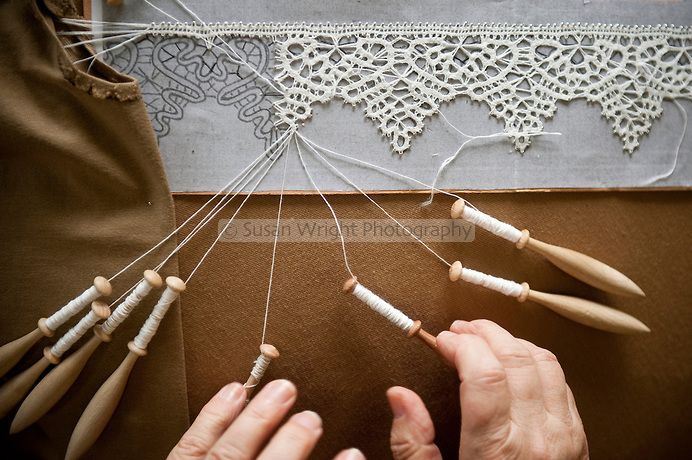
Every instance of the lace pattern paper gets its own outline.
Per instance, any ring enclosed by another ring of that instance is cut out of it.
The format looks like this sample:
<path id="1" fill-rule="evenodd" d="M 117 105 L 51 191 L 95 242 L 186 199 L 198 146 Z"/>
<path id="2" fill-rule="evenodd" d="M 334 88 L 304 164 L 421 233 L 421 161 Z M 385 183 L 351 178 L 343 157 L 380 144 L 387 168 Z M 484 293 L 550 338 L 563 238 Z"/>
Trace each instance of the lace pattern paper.
<path id="1" fill-rule="evenodd" d="M 212 41 L 219 37 L 267 37 L 275 43 L 276 63 L 275 79 L 282 94 L 277 105 L 277 124 L 281 127 L 295 127 L 311 117 L 313 105 L 337 98 L 354 105 L 363 105 L 366 116 L 374 121 L 383 135 L 390 139 L 392 151 L 403 153 L 410 147 L 412 138 L 423 130 L 425 119 L 436 114 L 441 104 L 461 96 L 486 104 L 492 116 L 501 120 L 519 153 L 529 146 L 531 136 L 543 131 L 544 121 L 554 115 L 558 101 L 571 101 L 580 97 L 598 105 L 628 154 L 638 147 L 641 136 L 649 132 L 653 121 L 662 114 L 662 99 L 690 98 L 692 35 L 689 28 L 668 26 L 642 27 L 637 26 L 564 24 L 544 25 L 471 24 L 455 25 L 421 24 L 204 24 L 150 24 L 147 34 L 186 37 Z"/>

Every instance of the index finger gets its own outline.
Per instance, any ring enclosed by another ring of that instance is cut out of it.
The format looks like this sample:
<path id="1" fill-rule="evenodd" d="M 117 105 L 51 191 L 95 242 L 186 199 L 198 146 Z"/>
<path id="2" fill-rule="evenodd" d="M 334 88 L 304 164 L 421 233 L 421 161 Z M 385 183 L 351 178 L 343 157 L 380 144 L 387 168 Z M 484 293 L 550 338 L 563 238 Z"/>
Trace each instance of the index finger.
<path id="1" fill-rule="evenodd" d="M 461 381 L 460 390 L 460 400 L 462 415 L 462 430 L 489 429 L 502 425 L 509 420 L 511 397 L 508 385 L 506 372 L 486 341 L 481 337 L 471 334 L 457 334 L 445 331 L 437 336 L 439 352 L 456 367 Z"/>

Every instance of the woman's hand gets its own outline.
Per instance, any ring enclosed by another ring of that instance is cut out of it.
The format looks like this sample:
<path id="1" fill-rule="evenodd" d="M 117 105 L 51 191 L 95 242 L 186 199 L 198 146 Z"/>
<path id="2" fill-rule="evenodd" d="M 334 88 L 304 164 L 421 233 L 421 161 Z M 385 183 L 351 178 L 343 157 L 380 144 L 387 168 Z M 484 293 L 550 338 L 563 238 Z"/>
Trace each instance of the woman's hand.
<path id="1" fill-rule="evenodd" d="M 232 383 L 222 388 L 204 407 L 190 428 L 183 436 L 168 456 L 168 460 L 196 460 L 200 459 L 227 460 L 271 459 L 294 460 L 307 459 L 322 434 L 322 420 L 315 412 L 305 411 L 294 415 L 279 428 L 281 421 L 296 401 L 297 391 L 294 385 L 286 380 L 275 380 L 266 385 L 245 408 L 246 392 L 241 383 Z M 349 449 L 340 453 L 335 460 L 360 460 L 366 458 L 356 449 Z"/>
<path id="2" fill-rule="evenodd" d="M 587 441 L 571 390 L 566 383 L 564 374 L 555 356 L 550 352 L 524 340 L 515 338 L 508 332 L 493 322 L 485 320 L 456 321 L 449 330 L 438 335 L 437 342 L 441 354 L 456 367 L 461 381 L 460 396 L 462 418 L 459 457 L 463 459 L 588 459 Z M 394 417 L 391 434 L 391 448 L 396 460 L 433 460 L 442 459 L 434 441 L 434 426 L 425 405 L 414 392 L 400 387 L 393 387 L 387 393 Z"/>

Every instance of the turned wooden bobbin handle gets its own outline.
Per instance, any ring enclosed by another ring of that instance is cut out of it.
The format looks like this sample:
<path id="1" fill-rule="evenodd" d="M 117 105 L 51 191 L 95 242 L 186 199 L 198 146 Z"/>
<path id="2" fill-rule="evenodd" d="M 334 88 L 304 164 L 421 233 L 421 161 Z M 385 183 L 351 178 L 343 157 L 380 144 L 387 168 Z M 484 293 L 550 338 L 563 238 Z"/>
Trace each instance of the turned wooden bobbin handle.
<path id="1" fill-rule="evenodd" d="M 526 248 L 543 256 L 554 265 L 572 276 L 590 285 L 607 292 L 626 296 L 645 297 L 643 290 L 633 281 L 621 272 L 594 258 L 574 250 L 546 243 L 532 238 L 529 231 L 524 228 L 521 239 L 515 245 L 520 249 Z"/>
<path id="2" fill-rule="evenodd" d="M 415 320 L 413 326 L 409 330 L 407 334 L 408 338 L 415 337 L 419 339 L 426 345 L 433 350 L 437 352 L 438 350 L 437 346 L 436 337 L 426 331 L 422 328 L 422 324 L 420 320 Z"/>
<path id="3" fill-rule="evenodd" d="M 572 276 L 584 282 L 607 292 L 629 296 L 645 296 L 644 292 L 628 277 L 610 266 L 594 258 L 573 250 L 550 244 L 531 238 L 529 230 L 520 231 L 516 228 L 478 210 L 468 206 L 463 199 L 459 199 L 451 207 L 451 217 L 455 219 L 464 219 L 491 232 L 496 235 L 515 243 L 516 247 L 520 249 L 527 248 L 543 256 L 554 265 Z"/>
<path id="4" fill-rule="evenodd" d="M 527 300 L 540 304 L 565 317 L 581 324 L 604 331 L 621 334 L 634 334 L 649 333 L 650 329 L 646 324 L 634 317 L 619 310 L 588 300 L 571 296 L 540 292 L 530 289 L 528 283 L 522 283 L 523 291 L 517 299 L 520 303 Z"/>
<path id="5" fill-rule="evenodd" d="M 66 460 L 77 460 L 83 456 L 96 441 L 105 428 L 117 407 L 125 390 L 130 375 L 138 358 L 146 355 L 146 351 L 136 346 L 133 342 L 128 342 L 129 352 L 120 365 L 102 385 L 93 397 L 82 414 L 71 436 L 65 457 Z"/>
<path id="6" fill-rule="evenodd" d="M 260 356 L 266 358 L 267 362 L 261 372 L 263 374 L 269 364 L 273 360 L 278 358 L 280 354 L 277 348 L 270 344 L 265 343 L 260 346 Z M 247 398 L 249 399 L 253 392 L 255 388 L 259 383 L 262 376 L 256 377 L 252 371 L 251 374 L 244 385 L 246 392 Z"/>

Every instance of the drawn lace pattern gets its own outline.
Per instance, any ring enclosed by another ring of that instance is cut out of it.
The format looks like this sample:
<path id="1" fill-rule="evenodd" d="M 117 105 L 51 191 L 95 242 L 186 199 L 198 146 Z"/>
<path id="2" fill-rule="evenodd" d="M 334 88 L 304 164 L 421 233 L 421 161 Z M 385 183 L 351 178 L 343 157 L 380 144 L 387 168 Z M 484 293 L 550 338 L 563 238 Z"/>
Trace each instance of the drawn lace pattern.
<path id="1" fill-rule="evenodd" d="M 131 43 L 106 54 L 106 62 L 120 71 L 137 78 L 154 131 L 159 140 L 170 132 L 170 122 L 183 119 L 187 105 L 199 103 L 212 98 L 221 106 L 233 106 L 240 121 L 254 126 L 253 133 L 258 140 L 263 140 L 266 148 L 278 138 L 279 132 L 272 119 L 272 100 L 277 94 L 267 94 L 257 75 L 246 66 L 230 60 L 228 56 L 216 48 L 208 49 L 203 42 L 189 38 L 147 36 L 135 43 Z M 258 39 L 237 38 L 226 43 L 255 71 L 269 77 L 270 50 L 268 45 Z"/>
<path id="2" fill-rule="evenodd" d="M 266 38 L 273 42 L 276 87 L 282 92 L 274 106 L 276 125 L 281 128 L 297 127 L 310 118 L 314 104 L 340 99 L 346 103 L 362 106 L 366 115 L 390 141 L 393 152 L 403 153 L 410 147 L 413 137 L 422 132 L 426 118 L 434 116 L 443 104 L 463 95 L 488 106 L 490 115 L 502 121 L 517 150 L 522 153 L 529 146 L 531 136 L 543 130 L 544 122 L 556 113 L 558 101 L 566 102 L 581 98 L 598 105 L 628 153 L 636 149 L 642 136 L 649 131 L 654 120 L 661 116 L 663 99 L 691 98 L 692 68 L 692 29 L 687 27 L 584 24 L 525 25 L 487 24 L 253 24 L 232 23 L 204 24 L 161 23 L 145 25 L 147 34 L 215 40 L 220 36 Z"/>

